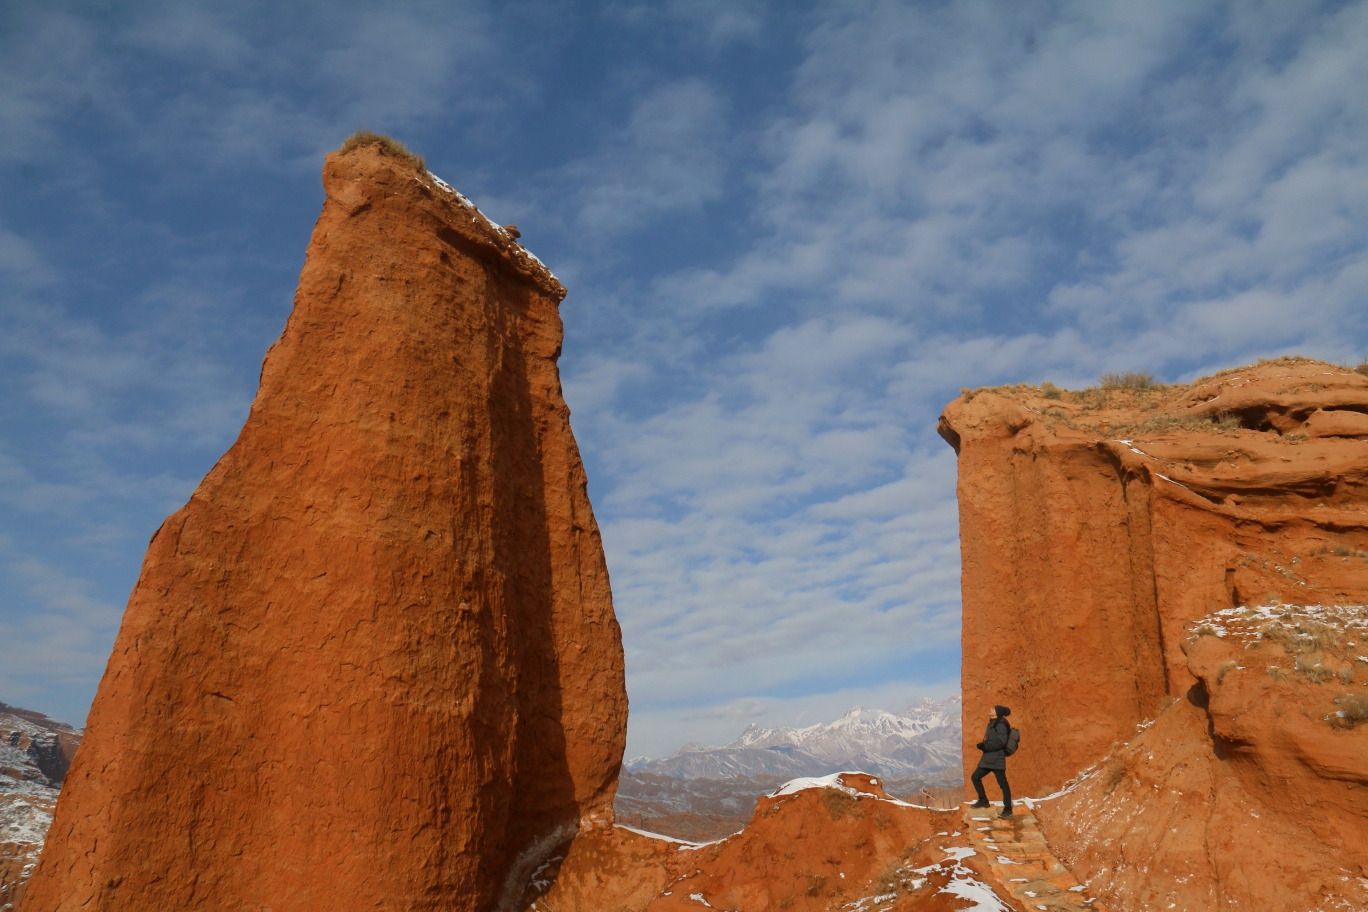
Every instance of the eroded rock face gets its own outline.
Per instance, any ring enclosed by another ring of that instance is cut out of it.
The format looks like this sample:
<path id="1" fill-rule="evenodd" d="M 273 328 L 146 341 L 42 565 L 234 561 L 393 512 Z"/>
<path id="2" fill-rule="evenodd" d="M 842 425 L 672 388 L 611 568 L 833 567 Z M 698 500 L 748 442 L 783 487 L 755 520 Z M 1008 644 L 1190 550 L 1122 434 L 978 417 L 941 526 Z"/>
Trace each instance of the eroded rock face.
<path id="1" fill-rule="evenodd" d="M 1368 899 L 1358 878 L 1368 872 L 1368 731 L 1355 717 L 1358 695 L 1368 696 L 1368 654 L 1357 618 L 1368 595 L 1368 377 L 1306 359 L 1285 359 L 1221 374 L 1188 387 L 1053 394 L 1023 387 L 981 391 L 947 407 L 940 433 L 958 449 L 964 608 L 963 651 L 966 767 L 975 765 L 983 718 L 995 703 L 1009 704 L 1025 738 L 1008 771 L 1018 792 L 1039 795 L 1074 779 L 1072 792 L 1041 806 L 1051 844 L 1117 909 L 1301 908 L 1334 900 L 1356 908 Z"/>
<path id="2" fill-rule="evenodd" d="M 824 787 L 800 780 L 758 800 L 752 820 L 743 831 L 710 845 L 684 845 L 619 827 L 581 835 L 557 851 L 529 882 L 524 905 L 531 912 L 691 912 L 704 908 L 814 912 L 838 909 L 895 912 L 954 912 L 958 910 L 1016 908 L 991 869 L 989 858 L 972 850 L 960 810 L 933 810 L 890 799 L 878 778 L 855 772 L 828 777 Z"/>
<path id="3" fill-rule="evenodd" d="M 982 392 L 947 406 L 939 429 L 958 451 L 963 595 L 963 687 L 966 768 L 972 769 L 987 715 L 995 703 L 1010 705 L 1013 722 L 1026 733 L 1013 770 L 1013 783 L 1027 795 L 1060 784 L 1133 735 L 1135 724 L 1155 716 L 1166 699 L 1182 697 L 1196 681 L 1181 647 L 1186 623 L 1224 607 L 1266 601 L 1343 603 L 1368 601 L 1368 563 L 1341 560 L 1330 551 L 1368 547 L 1368 441 L 1351 436 L 1318 436 L 1331 420 L 1348 431 L 1368 412 L 1368 377 L 1326 364 L 1302 360 L 1272 362 L 1215 377 L 1197 386 L 1138 392 L 1087 391 L 1052 400 L 1025 386 Z"/>
<path id="4" fill-rule="evenodd" d="M 1292 910 L 1368 908 L 1368 728 L 1354 723 L 1348 693 L 1368 694 L 1363 670 L 1368 659 L 1368 609 L 1360 606 L 1273 606 L 1224 610 L 1194 624 L 1182 644 L 1197 685 L 1085 775 L 1067 794 L 1037 806 L 1053 849 L 1118 912 L 1159 908 Z"/>
<path id="5" fill-rule="evenodd" d="M 372 145 L 329 156 L 323 172 L 327 199 L 311 240 L 292 316 L 263 365 L 260 389 L 239 440 L 153 538 L 26 901 L 25 912 L 74 909 L 491 909 L 540 862 L 543 853 L 578 829 L 608 824 L 627 720 L 622 653 L 602 550 L 555 365 L 563 335 L 557 306 L 565 291 L 543 267 L 442 183 Z"/>

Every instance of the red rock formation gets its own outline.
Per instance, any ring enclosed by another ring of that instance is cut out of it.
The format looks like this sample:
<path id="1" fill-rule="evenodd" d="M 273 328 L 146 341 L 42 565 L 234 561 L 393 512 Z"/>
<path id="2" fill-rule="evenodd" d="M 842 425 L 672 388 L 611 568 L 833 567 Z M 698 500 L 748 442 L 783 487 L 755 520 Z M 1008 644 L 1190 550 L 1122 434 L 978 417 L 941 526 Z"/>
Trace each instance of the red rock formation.
<path id="1" fill-rule="evenodd" d="M 60 787 L 68 771 L 83 734 L 71 726 L 54 720 L 41 713 L 16 707 L 0 702 L 0 776 L 23 781 L 40 781 L 47 786 Z"/>
<path id="2" fill-rule="evenodd" d="M 1182 643 L 1198 685 L 1090 772 L 1068 794 L 1037 807 L 1053 849 L 1117 911 L 1180 908 L 1281 910 L 1368 908 L 1368 730 L 1344 721 L 1346 691 L 1367 695 L 1368 611 L 1361 608 L 1318 609 L 1278 605 L 1257 609 L 1230 609 L 1194 624 Z M 1358 709 L 1368 714 L 1368 699 Z"/>
<path id="3" fill-rule="evenodd" d="M 1221 607 L 1283 596 L 1290 601 L 1361 601 L 1368 597 L 1368 572 L 1360 565 L 1324 559 L 1323 549 L 1368 545 L 1368 440 L 1309 434 L 1332 420 L 1350 424 L 1368 413 L 1368 377 L 1305 360 L 1275 362 L 1224 374 L 1194 386 L 1137 392 L 1088 391 L 1053 400 L 1024 386 L 979 392 L 946 407 L 939 429 L 959 453 L 966 765 L 972 768 L 986 715 L 995 703 L 1007 703 L 1025 734 L 1013 781 L 1028 793 L 1060 784 L 1132 734 L 1137 723 L 1155 715 L 1167 697 L 1181 697 L 1196 682 L 1180 646 L 1186 623 Z"/>
<path id="4" fill-rule="evenodd" d="M 1093 775 L 1044 812 L 1047 832 L 1120 910 L 1159 907 L 1293 909 L 1368 861 L 1367 729 L 1332 724 L 1337 705 L 1365 687 L 1366 665 L 1341 655 L 1332 674 L 1307 668 L 1265 673 L 1272 647 L 1255 637 L 1248 656 L 1211 637 L 1192 637 L 1203 619 L 1236 605 L 1362 605 L 1368 592 L 1368 377 L 1306 359 L 1286 359 L 1223 373 L 1188 387 L 1067 393 L 1012 387 L 969 394 L 947 407 L 939 430 L 958 451 L 963 574 L 963 684 L 966 766 L 975 764 L 981 721 L 994 703 L 1007 703 L 1024 735 L 1022 749 L 1009 765 L 1017 791 L 1040 795 L 1092 766 Z M 1330 662 L 1332 654 L 1316 645 L 1302 662 Z M 1353 610 L 1342 607 L 1325 615 L 1343 627 Z M 1136 725 L 1160 718 L 1137 739 Z M 1259 873 L 1278 863 L 1287 876 Z M 1325 847 L 1308 853 L 1307 839 Z"/>
<path id="5" fill-rule="evenodd" d="M 151 542 L 24 910 L 303 909 L 487 910 L 575 828 L 607 824 L 626 730 L 623 659 L 602 550 L 558 377 L 561 285 L 507 235 L 407 157 L 373 143 L 327 157 L 323 177 L 327 198 L 307 252 L 293 313 L 263 365 L 260 389 L 239 439 Z"/>
<path id="6" fill-rule="evenodd" d="M 526 908 L 538 912 L 693 912 L 705 908 L 797 912 L 841 909 L 886 912 L 947 912 L 972 909 L 1020 908 L 994 880 L 987 858 L 972 851 L 960 810 L 936 811 L 889 800 L 876 777 L 846 773 L 829 787 L 813 787 L 760 799 L 750 824 L 740 833 L 716 843 L 699 846 L 681 845 L 620 828 L 583 834 L 564 847 L 530 880 Z M 981 897 L 997 897 L 1000 907 L 966 898 L 973 891 Z"/>

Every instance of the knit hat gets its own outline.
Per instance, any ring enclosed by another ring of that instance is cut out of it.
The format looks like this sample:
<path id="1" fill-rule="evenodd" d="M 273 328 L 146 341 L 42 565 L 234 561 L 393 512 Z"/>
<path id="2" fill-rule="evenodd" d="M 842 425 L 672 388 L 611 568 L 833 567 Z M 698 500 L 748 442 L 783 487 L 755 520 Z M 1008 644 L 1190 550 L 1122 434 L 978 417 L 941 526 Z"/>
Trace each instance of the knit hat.
<path id="1" fill-rule="evenodd" d="M 1010 715 L 1010 710 L 1007 706 L 997 705 L 993 708 L 998 717 L 1006 717 Z"/>

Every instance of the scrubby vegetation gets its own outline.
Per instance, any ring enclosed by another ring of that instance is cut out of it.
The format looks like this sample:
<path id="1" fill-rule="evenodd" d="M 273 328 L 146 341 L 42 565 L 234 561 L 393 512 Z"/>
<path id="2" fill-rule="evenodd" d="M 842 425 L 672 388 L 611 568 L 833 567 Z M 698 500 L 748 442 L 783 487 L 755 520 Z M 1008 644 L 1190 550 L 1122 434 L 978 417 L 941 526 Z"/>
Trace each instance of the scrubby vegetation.
<path id="1" fill-rule="evenodd" d="M 857 799 L 841 790 L 835 789 L 824 789 L 823 800 L 828 813 L 834 821 L 850 814 L 861 812 Z"/>
<path id="2" fill-rule="evenodd" d="M 1368 720 L 1368 697 L 1361 695 L 1350 694 L 1340 698 L 1335 701 L 1339 708 L 1330 718 L 1332 726 L 1339 728 L 1352 728 Z"/>
<path id="3" fill-rule="evenodd" d="M 1216 635 L 1247 650 L 1262 645 L 1280 647 L 1279 653 L 1294 658 L 1290 666 L 1280 663 L 1265 667 L 1270 679 L 1300 688 L 1331 686 L 1339 693 L 1334 699 L 1335 709 L 1321 717 L 1337 728 L 1350 728 L 1368 720 L 1368 695 L 1349 694 L 1339 688 L 1354 686 L 1360 663 L 1368 664 L 1368 657 L 1362 653 L 1368 641 L 1368 605 L 1306 605 L 1280 602 L 1275 595 L 1266 604 L 1222 609 L 1191 625 L 1191 636 Z M 1309 554 L 1334 553 L 1334 548 L 1355 555 L 1359 550 L 1342 544 L 1315 549 Z M 1216 678 L 1219 684 L 1236 665 L 1228 660 L 1218 667 Z M 1277 653 L 1263 655 L 1276 660 Z"/>
<path id="4" fill-rule="evenodd" d="M 411 152 L 402 143 L 387 135 L 377 133 L 367 130 L 359 130 L 354 133 L 339 147 L 338 153 L 345 154 L 363 146 L 376 146 L 384 154 L 411 165 L 415 171 L 425 171 L 425 158 Z"/>
<path id="5" fill-rule="evenodd" d="M 1279 620 L 1270 621 L 1259 630 L 1262 639 L 1281 644 L 1287 653 L 1305 655 L 1339 647 L 1341 643 L 1339 631 L 1335 627 L 1307 619 L 1301 619 L 1289 624 Z"/>
<path id="6" fill-rule="evenodd" d="M 1108 372 L 1101 375 L 1100 381 L 1102 389 L 1109 390 L 1144 391 L 1160 387 L 1150 373 L 1133 372 L 1121 373 Z"/>
<path id="7" fill-rule="evenodd" d="M 1123 759 L 1119 756 L 1114 755 L 1106 761 L 1101 773 L 1103 790 L 1105 795 L 1110 795 L 1125 778 L 1127 773 L 1127 769 Z"/>

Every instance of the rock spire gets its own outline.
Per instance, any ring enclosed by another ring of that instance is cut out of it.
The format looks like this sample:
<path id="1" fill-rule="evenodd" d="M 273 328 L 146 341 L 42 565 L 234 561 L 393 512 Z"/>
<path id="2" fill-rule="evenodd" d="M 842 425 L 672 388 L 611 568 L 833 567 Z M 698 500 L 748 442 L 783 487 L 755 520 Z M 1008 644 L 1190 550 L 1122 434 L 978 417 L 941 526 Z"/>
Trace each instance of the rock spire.
<path id="1" fill-rule="evenodd" d="M 558 376 L 563 288 L 542 265 L 452 189 L 383 143 L 366 142 L 328 156 L 323 171 L 326 200 L 309 245 L 293 312 L 263 365 L 260 388 L 238 440 L 152 540 L 25 904 L 25 911 L 145 909 L 302 909 L 487 910 L 507 903 L 548 849 L 578 830 L 608 824 L 627 723 L 623 657 L 602 548 Z"/>

